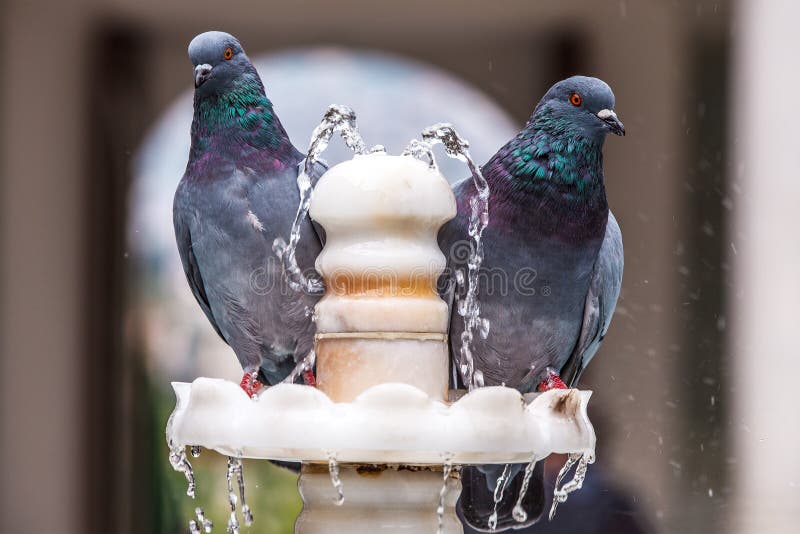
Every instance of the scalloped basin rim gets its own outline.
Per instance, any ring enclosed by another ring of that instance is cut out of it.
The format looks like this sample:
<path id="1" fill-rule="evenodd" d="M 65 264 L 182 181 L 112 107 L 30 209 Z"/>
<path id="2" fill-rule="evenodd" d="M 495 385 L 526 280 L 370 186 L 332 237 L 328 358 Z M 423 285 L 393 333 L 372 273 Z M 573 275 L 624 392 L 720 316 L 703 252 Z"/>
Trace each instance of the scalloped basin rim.
<path id="1" fill-rule="evenodd" d="M 267 388 L 255 399 L 249 398 L 237 384 L 226 380 L 201 377 L 190 383 L 172 382 L 178 401 L 167 428 L 167 440 L 181 446 L 198 445 L 227 455 L 312 462 L 325 461 L 333 454 L 340 462 L 367 463 L 440 464 L 447 458 L 456 464 L 527 462 L 533 457 L 543 458 L 552 453 L 594 453 L 596 437 L 586 412 L 591 391 L 557 390 L 523 396 L 513 388 L 495 386 L 476 389 L 450 404 L 433 399 L 416 387 L 401 383 L 384 383 L 369 388 L 350 403 L 335 403 L 319 389 L 303 385 L 281 384 Z"/>

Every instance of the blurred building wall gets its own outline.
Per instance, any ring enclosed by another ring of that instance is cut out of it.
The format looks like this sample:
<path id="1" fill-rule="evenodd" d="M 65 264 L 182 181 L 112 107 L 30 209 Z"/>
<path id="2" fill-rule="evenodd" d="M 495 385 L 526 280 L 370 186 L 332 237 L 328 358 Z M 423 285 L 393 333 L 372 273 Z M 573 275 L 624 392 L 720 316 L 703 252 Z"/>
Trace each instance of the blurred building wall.
<path id="1" fill-rule="evenodd" d="M 733 223 L 729 255 L 735 266 L 735 279 L 729 307 L 734 321 L 733 347 L 736 365 L 733 385 L 736 401 L 732 435 L 736 444 L 731 466 L 738 492 L 729 514 L 731 532 L 783 533 L 795 530 L 800 506 L 800 422 L 794 388 L 800 373 L 800 356 L 797 341 L 800 288 L 800 241 L 797 234 L 797 207 L 800 196 L 800 176 L 798 172 L 798 128 L 800 109 L 785 98 L 787 91 L 793 96 L 800 83 L 797 22 L 800 18 L 800 3 L 788 0 L 740 0 L 734 27 L 738 35 L 733 83 L 735 97 L 731 111 L 734 127 L 730 138 L 733 172 L 731 190 L 739 206 Z"/>
<path id="2" fill-rule="evenodd" d="M 129 113 L 133 109 L 147 123 L 190 83 L 185 48 L 193 34 L 216 27 L 237 34 L 251 51 L 305 44 L 331 43 L 379 48 L 429 61 L 458 74 L 496 98 L 522 123 L 554 78 L 580 70 L 606 79 L 616 91 L 617 109 L 629 132 L 625 139 L 610 139 L 605 152 L 609 199 L 624 231 L 627 261 L 622 299 L 608 339 L 583 383 L 597 392 L 592 404 L 611 425 L 601 459 L 638 498 L 639 503 L 662 531 L 713 531 L 718 512 L 691 492 L 691 473 L 681 472 L 683 446 L 691 430 L 684 423 L 695 407 L 678 402 L 683 398 L 685 364 L 675 346 L 682 330 L 674 248 L 681 238 L 683 210 L 679 194 L 687 163 L 685 103 L 693 32 L 725 33 L 724 2 L 533 2 L 517 0 L 495 4 L 474 0 L 434 2 L 415 0 L 381 5 L 349 0 L 332 3 L 315 0 L 282 4 L 248 1 L 74 1 L 68 6 L 58 2 L 8 0 L 3 14 L 2 141 L 2 286 L 2 383 L 2 465 L 6 479 L 0 504 L 0 526 L 10 530 L 78 532 L 107 529 L 113 515 L 129 530 L 135 513 L 125 492 L 112 487 L 120 455 L 108 443 L 134 445 L 100 408 L 134 392 L 121 390 L 123 377 L 95 372 L 99 366 L 111 373 L 125 364 L 102 364 L 120 357 L 107 333 L 116 327 L 102 317 L 113 317 L 114 300 L 102 296 L 119 290 L 119 280 L 94 277 L 110 269 L 119 274 L 120 243 L 109 244 L 95 226 L 119 223 L 106 208 L 87 204 L 108 200 L 92 193 L 103 186 L 103 168 L 110 173 L 135 149 L 144 127 L 129 128 L 130 114 L 102 118 L 95 108 L 96 84 L 106 80 L 96 58 L 118 58 L 107 91 L 123 91 L 127 82 L 143 89 L 120 100 Z M 130 53 L 93 49 L 121 41 L 94 39 L 110 28 L 135 36 Z M 94 511 L 95 499 L 114 494 L 114 510 Z M 104 137 L 125 133 L 101 148 L 95 127 L 105 119 Z M 96 163 L 98 151 L 115 150 L 116 158 L 105 167 Z M 110 415 L 126 413 L 122 404 Z"/>
<path id="3" fill-rule="evenodd" d="M 3 486 L 0 507 L 0 529 L 6 532 L 78 532 L 84 520 L 82 467 L 83 390 L 91 386 L 84 381 L 83 352 L 86 333 L 84 259 L 87 243 L 83 235 L 88 183 L 84 178 L 86 156 L 82 74 L 86 70 L 84 38 L 89 22 L 84 12 L 36 2 L 4 2 L 2 47 L 14 51 L 2 57 L 2 132 L 0 213 L 2 333 L 0 369 L 0 400 Z"/>

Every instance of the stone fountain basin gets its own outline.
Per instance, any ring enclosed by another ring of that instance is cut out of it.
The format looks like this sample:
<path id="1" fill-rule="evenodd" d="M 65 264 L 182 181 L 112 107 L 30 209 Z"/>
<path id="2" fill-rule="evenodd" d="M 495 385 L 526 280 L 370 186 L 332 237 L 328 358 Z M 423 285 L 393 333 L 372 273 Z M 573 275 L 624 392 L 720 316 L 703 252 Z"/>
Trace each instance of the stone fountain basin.
<path id="1" fill-rule="evenodd" d="M 267 388 L 255 398 L 249 398 L 237 384 L 222 379 L 198 378 L 192 383 L 173 383 L 178 402 L 168 425 L 167 436 L 175 445 L 204 447 L 228 456 L 310 462 L 326 462 L 333 455 L 338 462 L 378 464 L 440 465 L 447 460 L 455 464 L 528 463 L 534 455 L 538 460 L 552 453 L 593 453 L 596 440 L 594 430 L 587 416 L 587 404 L 592 392 L 572 389 L 525 395 L 506 387 L 487 387 L 474 390 L 451 404 L 435 400 L 416 387 L 400 383 L 385 383 L 367 389 L 351 402 L 337 403 L 317 388 L 293 384 L 281 384 Z"/>

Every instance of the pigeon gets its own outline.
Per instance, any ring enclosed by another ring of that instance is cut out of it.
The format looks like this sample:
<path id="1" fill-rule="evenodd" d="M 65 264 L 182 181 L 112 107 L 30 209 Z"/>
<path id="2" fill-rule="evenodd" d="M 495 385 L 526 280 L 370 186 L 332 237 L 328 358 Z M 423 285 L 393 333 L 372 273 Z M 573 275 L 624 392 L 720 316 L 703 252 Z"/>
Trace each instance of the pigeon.
<path id="1" fill-rule="evenodd" d="M 619 295 L 623 268 L 623 252 L 620 227 L 608 208 L 602 166 L 602 149 L 607 134 L 625 135 L 624 127 L 614 111 L 615 98 L 608 84 L 593 77 L 575 76 L 556 83 L 538 103 L 524 129 L 497 152 L 481 169 L 491 189 L 488 225 L 483 233 L 484 257 L 478 284 L 481 317 L 489 320 L 489 331 L 473 336 L 474 368 L 482 373 L 485 385 L 505 385 L 526 393 L 574 386 L 606 335 Z M 467 255 L 457 249 L 469 243 L 468 230 L 471 198 L 477 193 L 471 178 L 454 185 L 459 214 L 441 229 L 438 242 L 449 259 L 447 271 L 439 283 L 445 300 L 461 299 L 467 289 L 457 282 L 456 271 L 466 272 Z M 474 529 L 490 531 L 488 519 L 495 508 L 493 493 L 503 465 L 464 468 L 459 512 Z M 520 528 L 535 523 L 543 512 L 544 502 L 541 465 L 537 465 L 522 505 L 528 519 L 515 521 L 511 514 L 521 486 L 523 466 L 515 465 L 502 500 L 497 504 L 498 518 L 496 529 Z M 460 337 L 464 327 L 462 317 L 453 312 L 450 327 L 451 350 L 456 386 L 465 381 L 459 372 Z"/>
<path id="2" fill-rule="evenodd" d="M 244 371 L 241 386 L 251 397 L 264 385 L 275 384 L 285 379 L 313 347 L 314 327 L 310 312 L 319 297 L 290 289 L 283 276 L 282 264 L 272 250 L 275 239 L 289 235 L 299 200 L 297 178 L 303 154 L 293 146 L 265 93 L 262 81 L 238 40 L 226 32 L 210 31 L 196 36 L 189 45 L 188 52 L 194 68 L 194 114 L 191 129 L 191 146 L 187 167 L 174 196 L 173 219 L 177 244 L 186 278 L 199 305 L 218 334 L 233 350 Z M 297 256 L 300 265 L 312 265 L 321 248 L 320 238 L 309 219 L 303 222 Z M 305 374 L 306 382 L 313 381 L 313 375 Z M 315 166 L 316 178 L 322 171 Z"/>

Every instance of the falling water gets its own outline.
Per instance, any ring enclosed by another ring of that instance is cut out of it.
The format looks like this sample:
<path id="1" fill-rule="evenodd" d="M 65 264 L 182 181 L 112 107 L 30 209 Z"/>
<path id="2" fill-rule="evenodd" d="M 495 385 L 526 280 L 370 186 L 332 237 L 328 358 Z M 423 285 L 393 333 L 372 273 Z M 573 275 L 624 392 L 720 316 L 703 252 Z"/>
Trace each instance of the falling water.
<path id="1" fill-rule="evenodd" d="M 590 453 L 574 453 L 570 454 L 565 464 L 560 471 L 556 479 L 553 500 L 549 514 L 550 521 L 554 518 L 558 504 L 566 502 L 570 493 L 581 489 L 588 470 L 588 465 L 594 462 L 594 456 Z M 573 479 L 559 487 L 562 480 L 577 461 L 577 465 Z"/>
<path id="2" fill-rule="evenodd" d="M 231 514 L 227 524 L 227 532 L 231 534 L 239 534 L 239 529 L 240 525 L 236 516 L 236 509 L 237 499 L 235 494 L 233 491 L 229 491 L 228 496 L 228 500 L 231 510 Z"/>
<path id="3" fill-rule="evenodd" d="M 352 109 L 341 105 L 333 105 L 328 108 L 321 122 L 313 132 L 307 153 L 298 173 L 297 182 L 300 195 L 300 202 L 293 222 L 288 244 L 280 237 L 273 242 L 273 249 L 282 260 L 285 279 L 292 289 L 299 292 L 304 291 L 314 295 L 324 292 L 324 283 L 316 277 L 309 278 L 304 275 L 297 262 L 296 251 L 300 239 L 301 225 L 306 218 L 310 205 L 313 188 L 312 178 L 313 170 L 321 154 L 327 147 L 334 133 L 339 132 L 346 146 L 358 154 L 365 153 L 365 146 L 357 127 L 355 114 Z"/>
<path id="4" fill-rule="evenodd" d="M 522 505 L 524 499 L 528 489 L 529 485 L 537 460 L 535 456 L 526 467 L 522 484 L 518 497 L 512 512 L 512 516 L 515 521 L 521 523 L 527 520 L 527 514 Z"/>
<path id="5" fill-rule="evenodd" d="M 442 534 L 444 525 L 445 498 L 447 493 L 448 480 L 451 473 L 453 465 L 449 455 L 445 457 L 443 465 L 443 484 L 439 494 L 439 499 L 437 509 L 437 534 Z"/>
<path id="6" fill-rule="evenodd" d="M 213 525 L 212 521 L 204 516 L 204 511 L 199 507 L 195 508 L 195 512 L 197 519 L 197 524 L 201 526 L 203 530 L 206 534 L 210 534 L 212 531 Z"/>
<path id="7" fill-rule="evenodd" d="M 201 532 L 200 528 L 197 523 L 193 518 L 189 522 L 189 530 L 190 534 L 201 534 Z"/>
<path id="8" fill-rule="evenodd" d="M 183 473 L 187 481 L 187 495 L 194 499 L 196 487 L 194 475 L 192 467 L 186 456 L 186 452 L 185 447 L 175 445 L 171 442 L 169 442 L 169 460 L 172 467 L 175 471 Z"/>
<path id="9" fill-rule="evenodd" d="M 510 473 L 512 465 L 510 464 L 506 464 L 501 476 L 498 478 L 494 492 L 493 498 L 494 502 L 493 512 L 489 518 L 488 523 L 491 532 L 496 529 L 498 518 L 498 506 L 501 501 L 510 477 Z"/>
<path id="10" fill-rule="evenodd" d="M 328 463 L 331 482 L 338 496 L 334 500 L 334 504 L 341 506 L 344 502 L 344 498 L 343 485 L 339 475 L 339 466 L 334 454 L 327 455 L 329 459 Z"/>
<path id="11" fill-rule="evenodd" d="M 404 153 L 418 158 L 427 157 L 431 166 L 436 167 L 431 148 L 441 142 L 447 155 L 466 163 L 472 175 L 477 194 L 470 199 L 470 214 L 468 228 L 471 244 L 467 267 L 467 289 L 465 297 L 460 301 L 457 309 L 464 321 L 464 329 L 461 335 L 461 342 L 459 368 L 463 379 L 469 390 L 485 385 L 482 372 L 474 368 L 474 359 L 472 349 L 472 344 L 476 330 L 484 339 L 488 336 L 490 325 L 488 320 L 480 318 L 480 304 L 478 298 L 478 275 L 483 259 L 483 246 L 482 235 L 489 221 L 489 212 L 488 205 L 490 194 L 489 186 L 481 171 L 469 154 L 467 141 L 460 137 L 450 124 L 441 123 L 426 128 L 422 133 L 422 141 L 413 140 Z M 461 277 L 462 285 L 464 279 L 462 273 Z"/>
<path id="12" fill-rule="evenodd" d="M 314 349 L 312 348 L 306 356 L 299 362 L 296 365 L 289 375 L 281 382 L 286 383 L 294 383 L 297 378 L 307 371 L 312 370 L 314 367 L 316 356 Z"/>
<path id="13" fill-rule="evenodd" d="M 237 457 L 228 457 L 227 471 L 226 475 L 228 492 L 228 500 L 231 510 L 231 515 L 227 527 L 227 531 L 232 534 L 238 534 L 239 530 L 239 523 L 236 516 L 236 506 L 238 501 L 241 500 L 241 507 L 243 519 L 246 526 L 250 526 L 253 521 L 253 517 L 245 498 L 245 485 L 243 475 L 243 467 L 241 458 Z M 234 489 L 234 479 L 236 479 L 239 495 L 238 499 Z"/>

